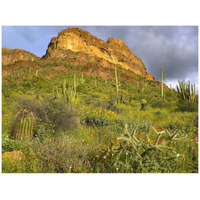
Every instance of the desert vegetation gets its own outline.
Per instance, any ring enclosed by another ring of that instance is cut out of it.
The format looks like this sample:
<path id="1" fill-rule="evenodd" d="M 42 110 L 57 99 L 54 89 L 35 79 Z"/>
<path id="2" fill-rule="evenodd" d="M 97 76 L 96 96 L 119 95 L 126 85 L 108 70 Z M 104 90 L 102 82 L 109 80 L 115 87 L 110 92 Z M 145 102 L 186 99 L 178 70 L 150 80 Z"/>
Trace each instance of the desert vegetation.
<path id="1" fill-rule="evenodd" d="M 195 92 L 195 86 L 185 81 L 180 81 L 176 91 L 160 85 L 156 85 L 151 81 L 144 80 L 137 75 L 129 80 L 123 80 L 123 70 L 119 68 L 112 69 L 110 78 L 103 78 L 96 75 L 90 75 L 84 71 L 85 66 L 76 66 L 65 64 L 62 60 L 58 61 L 51 60 L 47 61 L 28 61 L 34 65 L 23 66 L 19 63 L 15 66 L 4 68 L 2 80 L 2 173 L 9 173 L 198 173 L 198 96 Z M 93 67 L 94 73 L 97 68 Z"/>

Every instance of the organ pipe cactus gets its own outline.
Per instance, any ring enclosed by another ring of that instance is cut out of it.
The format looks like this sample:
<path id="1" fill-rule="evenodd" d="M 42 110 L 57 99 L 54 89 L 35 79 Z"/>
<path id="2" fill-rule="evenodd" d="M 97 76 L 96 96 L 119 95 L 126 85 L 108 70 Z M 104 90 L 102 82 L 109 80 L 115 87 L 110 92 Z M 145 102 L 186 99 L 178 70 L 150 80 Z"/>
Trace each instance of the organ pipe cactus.
<path id="1" fill-rule="evenodd" d="M 179 85 L 178 87 L 177 85 L 177 89 L 179 100 L 187 101 L 185 100 L 187 100 L 191 102 L 195 102 L 196 100 L 195 88 L 195 84 L 190 84 L 190 81 L 186 82 L 184 80 L 182 81 L 178 81 Z"/>
<path id="2" fill-rule="evenodd" d="M 62 91 L 63 95 L 63 97 L 64 101 L 72 103 L 77 103 L 78 97 L 78 95 L 76 91 L 78 83 L 78 81 L 76 79 L 76 74 L 74 74 L 74 77 L 72 86 L 68 86 L 67 88 L 66 84 L 66 80 L 63 81 Z M 59 96 L 58 93 L 57 96 Z"/>
<path id="3" fill-rule="evenodd" d="M 12 139 L 25 139 L 32 138 L 34 134 L 34 127 L 36 123 L 36 118 L 30 110 L 26 109 L 22 109 L 17 115 L 17 116 L 13 124 L 11 134 Z"/>

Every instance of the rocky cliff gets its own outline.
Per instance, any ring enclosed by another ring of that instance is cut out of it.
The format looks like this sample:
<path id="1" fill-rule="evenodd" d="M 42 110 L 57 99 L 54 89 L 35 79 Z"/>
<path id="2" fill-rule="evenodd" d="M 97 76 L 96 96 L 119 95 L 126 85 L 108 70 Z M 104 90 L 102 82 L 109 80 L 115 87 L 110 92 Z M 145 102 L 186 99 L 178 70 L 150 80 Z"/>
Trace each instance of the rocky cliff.
<path id="1" fill-rule="evenodd" d="M 2 48 L 2 65 L 6 65 L 11 64 L 17 61 L 24 60 L 31 60 L 29 61 L 39 60 L 40 58 L 33 54 L 27 51 L 20 49 L 14 49 Z"/>
<path id="2" fill-rule="evenodd" d="M 58 33 L 58 37 L 53 37 L 50 42 L 47 49 L 46 54 L 42 57 L 43 59 L 56 58 L 65 58 L 66 60 L 73 57 L 77 59 L 77 64 L 81 64 L 81 65 L 85 64 L 89 62 L 96 62 L 100 66 L 108 67 L 112 67 L 119 66 L 123 68 L 131 71 L 150 80 L 156 79 L 149 73 L 148 73 L 144 64 L 141 59 L 134 54 L 122 40 L 113 38 L 109 38 L 107 42 L 104 41 L 92 35 L 88 32 L 78 28 L 72 28 L 72 27 L 62 31 Z"/>

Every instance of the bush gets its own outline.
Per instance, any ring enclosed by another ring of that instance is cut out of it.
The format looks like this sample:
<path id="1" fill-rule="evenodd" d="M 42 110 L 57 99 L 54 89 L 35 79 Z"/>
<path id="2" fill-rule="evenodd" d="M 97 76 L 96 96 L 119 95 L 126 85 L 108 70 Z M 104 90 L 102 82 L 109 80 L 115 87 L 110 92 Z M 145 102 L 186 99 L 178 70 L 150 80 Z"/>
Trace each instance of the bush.
<path id="1" fill-rule="evenodd" d="M 196 102 L 184 101 L 180 101 L 177 106 L 178 106 L 178 111 L 182 111 L 185 112 L 183 111 L 193 112 L 197 112 L 198 110 L 198 103 Z"/>
<path id="2" fill-rule="evenodd" d="M 148 103 L 150 104 L 152 108 L 164 108 L 169 107 L 170 104 L 165 100 L 158 99 L 154 99 L 150 102 Z"/>
<path id="3" fill-rule="evenodd" d="M 82 117 L 82 124 L 91 125 L 102 126 L 106 126 L 111 124 L 118 119 L 116 113 L 109 110 L 107 110 L 101 107 L 83 106 L 82 107 L 80 110 L 81 113 L 80 114 Z"/>
<path id="4" fill-rule="evenodd" d="M 60 130 L 64 131 L 67 129 L 71 129 L 75 128 L 78 124 L 78 118 L 76 113 L 72 105 L 67 104 L 64 102 L 50 97 L 49 99 L 46 98 L 45 100 L 41 101 L 35 100 L 37 99 L 31 100 L 23 100 L 19 101 L 19 105 L 18 107 L 22 108 L 26 108 L 30 110 L 34 113 L 37 118 L 38 124 L 38 128 L 42 126 L 45 132 L 45 128 L 50 129 L 54 132 L 56 131 L 60 131 Z"/>

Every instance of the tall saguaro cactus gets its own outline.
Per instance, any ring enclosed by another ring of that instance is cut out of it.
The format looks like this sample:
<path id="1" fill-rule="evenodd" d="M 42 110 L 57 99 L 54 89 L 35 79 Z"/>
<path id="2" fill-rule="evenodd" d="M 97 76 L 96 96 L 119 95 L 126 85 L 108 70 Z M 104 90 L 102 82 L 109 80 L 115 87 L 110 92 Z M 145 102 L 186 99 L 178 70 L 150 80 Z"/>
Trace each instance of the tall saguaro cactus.
<path id="1" fill-rule="evenodd" d="M 81 80 L 82 85 L 85 81 L 83 74 L 82 72 L 81 79 Z"/>
<path id="2" fill-rule="evenodd" d="M 163 81 L 164 81 L 166 77 L 166 73 L 163 77 L 163 65 L 161 68 L 161 98 L 164 99 L 163 85 Z"/>
<path id="3" fill-rule="evenodd" d="M 115 66 L 115 83 L 114 84 L 116 88 L 116 100 L 118 104 L 119 102 L 119 89 L 121 85 L 119 81 L 118 80 L 117 74 L 117 70 Z"/>
<path id="4" fill-rule="evenodd" d="M 34 126 L 36 122 L 36 118 L 30 110 L 26 109 L 22 109 L 18 114 L 13 124 L 11 133 L 11 137 L 14 139 L 23 139 L 32 138 L 34 134 Z"/>
<path id="5" fill-rule="evenodd" d="M 66 101 L 67 97 L 66 96 L 66 80 L 64 78 L 62 90 L 63 96 L 64 101 Z"/>

